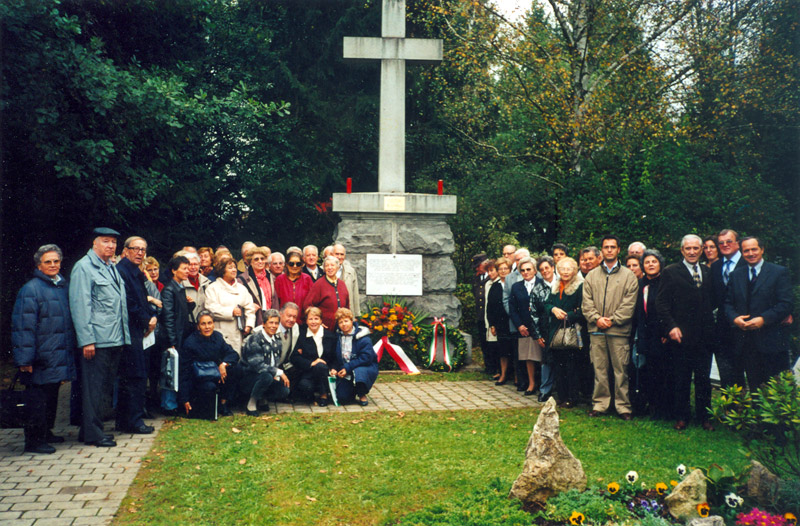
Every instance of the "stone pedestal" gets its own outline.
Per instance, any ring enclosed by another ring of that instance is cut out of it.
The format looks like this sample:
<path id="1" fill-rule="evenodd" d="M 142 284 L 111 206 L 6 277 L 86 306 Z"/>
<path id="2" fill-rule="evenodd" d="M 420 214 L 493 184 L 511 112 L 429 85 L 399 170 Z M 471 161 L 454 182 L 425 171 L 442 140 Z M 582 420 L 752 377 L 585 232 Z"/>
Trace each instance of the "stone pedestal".
<path id="1" fill-rule="evenodd" d="M 452 231 L 446 221 L 446 216 L 455 213 L 455 196 L 442 196 L 419 194 L 400 194 L 361 193 L 357 194 L 333 194 L 333 208 L 342 218 L 334 233 L 334 242 L 343 244 L 347 251 L 347 258 L 357 271 L 363 307 L 368 302 L 377 302 L 382 298 L 375 296 L 366 296 L 366 254 L 420 254 L 423 258 L 423 295 L 404 297 L 410 306 L 438 317 L 446 316 L 448 325 L 457 327 L 461 317 L 461 304 L 454 295 L 457 281 L 457 274 L 451 256 L 455 249 Z M 387 202 L 391 208 L 398 208 L 402 204 L 403 210 L 386 211 Z"/>

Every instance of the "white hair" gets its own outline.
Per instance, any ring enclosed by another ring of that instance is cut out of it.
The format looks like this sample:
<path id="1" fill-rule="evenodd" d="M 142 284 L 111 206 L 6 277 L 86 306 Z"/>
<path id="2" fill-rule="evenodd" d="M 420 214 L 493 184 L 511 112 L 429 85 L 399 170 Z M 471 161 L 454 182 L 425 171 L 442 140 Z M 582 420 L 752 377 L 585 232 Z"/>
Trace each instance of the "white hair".
<path id="1" fill-rule="evenodd" d="M 682 238 L 680 247 L 683 249 L 686 242 L 690 240 L 694 240 L 698 242 L 702 248 L 703 243 L 701 238 L 698 235 L 694 234 L 687 234 Z"/>

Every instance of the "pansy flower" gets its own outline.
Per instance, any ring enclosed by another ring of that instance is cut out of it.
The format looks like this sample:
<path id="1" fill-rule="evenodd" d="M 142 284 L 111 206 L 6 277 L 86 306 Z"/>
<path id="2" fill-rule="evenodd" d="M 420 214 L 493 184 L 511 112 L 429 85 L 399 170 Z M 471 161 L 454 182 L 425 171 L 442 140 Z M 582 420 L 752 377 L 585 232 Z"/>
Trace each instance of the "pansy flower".
<path id="1" fill-rule="evenodd" d="M 678 475 L 682 478 L 685 476 L 686 472 L 686 466 L 683 464 L 681 464 L 677 466 L 676 470 Z"/>
<path id="2" fill-rule="evenodd" d="M 678 482 L 674 480 L 670 480 L 670 486 L 674 487 L 678 485 Z"/>
<path id="3" fill-rule="evenodd" d="M 620 487 L 618 483 L 617 482 L 613 482 L 608 484 L 607 489 L 609 493 L 613 495 L 619 492 Z"/>
<path id="4" fill-rule="evenodd" d="M 655 489 L 658 495 L 663 495 L 667 492 L 668 488 L 666 484 L 662 482 L 660 482 L 655 485 Z"/>
<path id="5" fill-rule="evenodd" d="M 569 523 L 573 526 L 579 526 L 583 524 L 585 520 L 585 516 L 581 513 L 574 510 L 569 518 Z"/>
<path id="6" fill-rule="evenodd" d="M 787 523 L 793 525 L 791 526 L 796 526 L 797 522 L 797 518 L 794 514 L 790 513 L 785 513 L 784 518 L 787 522 Z"/>
<path id="7" fill-rule="evenodd" d="M 638 474 L 636 471 L 630 470 L 626 475 L 626 479 L 629 484 L 634 484 L 638 479 Z"/>
<path id="8" fill-rule="evenodd" d="M 707 502 L 703 502 L 703 503 L 698 504 L 696 508 L 699 516 L 702 518 L 705 518 L 709 516 L 710 512 L 710 507 L 708 503 Z"/>
<path id="9" fill-rule="evenodd" d="M 725 504 L 731 508 L 737 508 L 743 503 L 743 499 L 734 493 L 732 492 L 724 496 Z"/>

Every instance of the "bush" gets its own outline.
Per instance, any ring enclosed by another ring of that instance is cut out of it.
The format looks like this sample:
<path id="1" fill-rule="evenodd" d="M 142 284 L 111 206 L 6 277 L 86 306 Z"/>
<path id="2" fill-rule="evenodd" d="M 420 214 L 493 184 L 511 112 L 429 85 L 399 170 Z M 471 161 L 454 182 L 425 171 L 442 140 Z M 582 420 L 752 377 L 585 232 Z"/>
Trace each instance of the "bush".
<path id="1" fill-rule="evenodd" d="M 747 392 L 741 387 L 735 385 L 729 388 L 722 389 L 721 394 L 713 399 L 711 412 L 712 416 L 726 426 L 738 431 L 743 431 L 744 444 L 753 457 L 781 478 L 800 479 L 800 389 L 791 372 L 786 371 L 772 378 L 755 392 Z"/>
<path id="2" fill-rule="evenodd" d="M 396 523 L 403 526 L 421 526 L 426 525 L 451 526 L 529 526 L 532 522 L 529 514 L 520 509 L 519 501 L 508 499 L 508 488 L 496 478 L 487 488 L 472 491 L 405 516 Z"/>

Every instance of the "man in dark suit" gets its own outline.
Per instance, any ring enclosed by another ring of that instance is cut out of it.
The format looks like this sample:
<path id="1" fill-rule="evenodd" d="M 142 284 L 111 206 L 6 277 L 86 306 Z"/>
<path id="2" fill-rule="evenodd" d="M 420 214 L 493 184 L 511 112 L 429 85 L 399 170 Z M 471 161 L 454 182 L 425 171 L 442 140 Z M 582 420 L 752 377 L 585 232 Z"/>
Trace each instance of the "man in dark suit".
<path id="1" fill-rule="evenodd" d="M 116 426 L 118 431 L 140 434 L 148 434 L 154 432 L 154 427 L 144 424 L 145 410 L 145 396 L 147 385 L 148 362 L 144 346 L 144 337 L 152 334 L 156 326 L 157 320 L 154 307 L 148 302 L 145 284 L 146 278 L 140 267 L 146 254 L 147 244 L 143 238 L 136 236 L 126 239 L 123 252 L 123 257 L 117 265 L 117 269 L 125 285 L 128 314 L 128 323 L 131 342 L 125 349 L 120 360 L 118 399 L 116 421 Z"/>
<path id="2" fill-rule="evenodd" d="M 791 284 L 788 268 L 763 261 L 764 246 L 758 237 L 747 237 L 741 241 L 742 255 L 747 265 L 735 270 L 731 276 L 725 303 L 725 317 L 733 325 L 734 343 L 737 354 L 741 355 L 750 391 L 754 390 L 773 376 L 790 368 L 789 330 L 788 325 L 793 307 Z"/>
<path id="3" fill-rule="evenodd" d="M 471 258 L 471 263 L 474 273 L 472 277 L 472 289 L 475 305 L 476 324 L 478 335 L 478 339 L 484 359 L 485 372 L 490 375 L 494 375 L 499 372 L 499 362 L 495 363 L 494 356 L 486 352 L 486 337 L 485 316 L 486 312 L 485 291 L 485 284 L 488 279 L 488 275 L 485 269 L 485 264 L 488 259 L 486 253 L 482 252 L 475 255 Z"/>
<path id="4" fill-rule="evenodd" d="M 668 266 L 663 272 L 656 302 L 660 324 L 668 341 L 673 359 L 672 368 L 675 388 L 673 409 L 676 420 L 675 429 L 684 430 L 691 417 L 690 395 L 693 374 L 694 378 L 696 415 L 704 430 L 710 431 L 714 429 L 708 419 L 707 409 L 711 401 L 710 371 L 712 358 L 709 338 L 713 328 L 713 289 L 708 268 L 698 262 L 702 253 L 702 240 L 698 235 L 685 235 L 681 242 L 682 261 Z"/>
<path id="5" fill-rule="evenodd" d="M 739 235 L 736 231 L 729 229 L 723 229 L 717 236 L 720 258 L 711 265 L 711 279 L 714 291 L 714 305 L 716 322 L 714 335 L 713 350 L 716 360 L 722 386 L 727 387 L 735 384 L 744 386 L 744 369 L 741 356 L 736 355 L 732 328 L 724 313 L 724 305 L 731 274 L 738 268 L 746 266 L 739 249 Z"/>
<path id="6" fill-rule="evenodd" d="M 313 282 L 315 281 L 324 275 L 324 273 L 318 264 L 318 248 L 314 245 L 306 245 L 303 249 L 303 256 L 304 266 L 302 272 L 310 276 Z"/>

